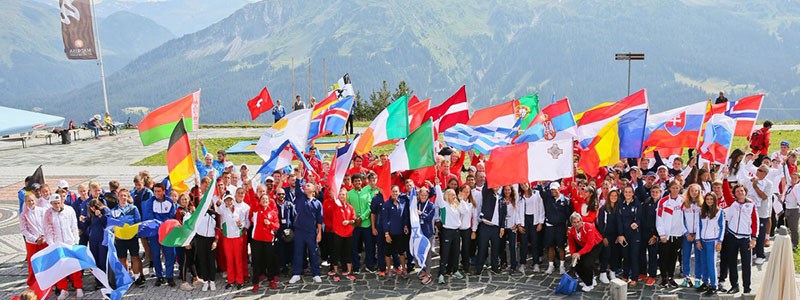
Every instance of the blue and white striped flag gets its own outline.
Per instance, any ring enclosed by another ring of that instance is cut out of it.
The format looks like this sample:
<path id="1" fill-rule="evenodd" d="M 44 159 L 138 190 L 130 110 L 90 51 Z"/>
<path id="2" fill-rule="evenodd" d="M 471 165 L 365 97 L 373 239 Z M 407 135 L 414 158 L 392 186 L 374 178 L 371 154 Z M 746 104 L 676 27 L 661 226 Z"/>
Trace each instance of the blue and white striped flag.
<path id="1" fill-rule="evenodd" d="M 113 291 L 110 287 L 106 273 L 98 267 L 90 251 L 86 246 L 78 245 L 69 245 L 62 243 L 50 245 L 33 255 L 31 258 L 31 266 L 35 277 L 40 287 L 46 288 L 53 286 L 60 280 L 68 276 L 73 273 L 86 269 L 90 269 L 95 278 L 101 282 L 104 287 L 100 291 L 105 295 L 110 295 Z"/>
<path id="2" fill-rule="evenodd" d="M 483 154 L 487 154 L 493 149 L 498 147 L 510 145 L 513 139 L 518 133 L 521 120 L 518 118 L 513 128 L 490 126 L 473 126 L 462 124 L 458 124 L 448 129 L 444 133 L 444 139 L 446 144 L 461 151 L 475 150 Z"/>
<path id="3" fill-rule="evenodd" d="M 287 166 L 291 165 L 293 158 L 296 157 L 303 163 L 307 172 L 314 172 L 314 171 L 309 162 L 305 158 L 297 146 L 289 140 L 285 140 L 278 148 L 272 150 L 270 156 L 256 173 L 262 175 L 261 180 L 263 182 L 267 176 L 272 174 L 276 170 L 280 170 Z"/>
<path id="4" fill-rule="evenodd" d="M 423 235 L 420 225 L 419 217 L 416 213 L 417 207 L 417 194 L 416 189 L 412 189 L 409 196 L 411 200 L 409 206 L 411 210 L 410 216 L 411 234 L 409 241 L 409 248 L 412 253 L 413 257 L 417 260 L 417 264 L 422 267 L 426 266 L 426 262 L 431 245 L 429 239 Z"/>

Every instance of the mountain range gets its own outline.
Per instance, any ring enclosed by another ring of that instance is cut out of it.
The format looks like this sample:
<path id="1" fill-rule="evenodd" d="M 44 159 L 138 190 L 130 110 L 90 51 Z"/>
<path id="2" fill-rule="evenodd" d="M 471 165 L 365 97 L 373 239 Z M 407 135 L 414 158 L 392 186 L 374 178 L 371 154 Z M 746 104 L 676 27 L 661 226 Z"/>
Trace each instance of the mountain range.
<path id="1" fill-rule="evenodd" d="M 734 1 L 706 0 L 662 1 L 483 1 L 479 2 L 414 0 L 394 2 L 323 0 L 293 1 L 266 0 L 246 5 L 227 17 L 203 29 L 165 42 L 141 55 L 108 77 L 109 103 L 115 116 L 138 113 L 154 108 L 201 88 L 201 122 L 212 123 L 247 120 L 249 116 L 244 102 L 266 85 L 274 97 L 288 102 L 292 94 L 292 60 L 294 68 L 294 93 L 308 97 L 308 61 L 311 57 L 311 92 L 320 100 L 327 86 L 348 71 L 355 87 L 365 95 L 381 86 L 383 80 L 393 85 L 403 79 L 421 97 L 432 97 L 435 104 L 444 100 L 464 83 L 473 110 L 538 91 L 542 99 L 569 97 L 576 113 L 603 101 L 615 101 L 627 95 L 628 62 L 614 61 L 614 53 L 643 52 L 647 59 L 631 63 L 631 91 L 647 87 L 651 109 L 655 112 L 712 98 L 722 89 L 731 100 L 755 93 L 767 94 L 760 118 L 797 119 L 796 99 L 800 93 L 800 4 L 792 1 Z M 98 112 L 103 103 L 98 82 L 53 98 L 24 103 L 0 94 L 0 102 L 10 102 L 23 109 L 38 108 L 80 120 Z M 0 58 L 9 56 L 0 42 Z"/>

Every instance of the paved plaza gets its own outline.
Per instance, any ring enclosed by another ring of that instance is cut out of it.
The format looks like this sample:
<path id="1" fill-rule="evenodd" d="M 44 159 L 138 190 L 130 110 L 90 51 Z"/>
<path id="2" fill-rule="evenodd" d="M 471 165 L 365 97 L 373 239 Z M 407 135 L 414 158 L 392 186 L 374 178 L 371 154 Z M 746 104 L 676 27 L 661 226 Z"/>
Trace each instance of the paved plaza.
<path id="1" fill-rule="evenodd" d="M 131 186 L 133 176 L 140 170 L 147 169 L 158 181 L 166 175 L 166 167 L 132 167 L 131 164 L 166 148 L 166 140 L 147 147 L 141 145 L 136 131 L 128 130 L 115 137 L 104 136 L 98 140 L 75 141 L 69 145 L 48 145 L 42 140 L 32 140 L 28 147 L 23 150 L 20 143 L 0 143 L 0 299 L 9 299 L 12 294 L 17 294 L 25 289 L 26 272 L 24 243 L 18 227 L 16 192 L 21 188 L 24 177 L 30 175 L 39 164 L 44 165 L 44 172 L 49 183 L 64 179 L 72 186 L 94 180 L 106 185 L 109 180 L 117 179 L 125 186 Z M 556 275 L 546 276 L 542 273 L 533 274 L 497 275 L 485 271 L 483 276 L 470 276 L 465 280 L 453 280 L 447 285 L 432 284 L 425 286 L 421 285 L 414 274 L 407 279 L 393 277 L 387 280 L 379 279 L 376 274 L 361 273 L 356 282 L 352 283 L 343 278 L 342 282 L 334 282 L 324 275 L 322 284 L 314 284 L 310 276 L 304 277 L 302 283 L 287 285 L 288 277 L 284 276 L 278 290 L 268 290 L 263 283 L 261 293 L 252 294 L 248 284 L 244 289 L 236 291 L 224 290 L 224 279 L 218 276 L 217 281 L 218 291 L 201 292 L 199 288 L 187 292 L 174 288 L 153 286 L 154 279 L 149 276 L 145 288 L 132 287 L 126 295 L 126 299 L 248 299 L 268 298 L 275 299 L 374 299 L 378 298 L 407 299 L 411 298 L 442 299 L 609 299 L 607 286 L 601 284 L 591 293 L 578 293 L 569 297 L 552 294 L 560 277 Z M 693 289 L 663 289 L 641 286 L 629 288 L 628 299 L 650 299 L 659 294 L 677 294 L 680 299 L 701 299 Z M 264 129 L 202 129 L 200 137 L 251 137 L 260 135 Z M 753 291 L 758 291 L 767 265 L 753 267 Z M 84 278 L 86 294 L 85 299 L 101 299 L 99 292 L 93 292 L 94 281 L 89 275 Z M 83 132 L 82 137 L 90 136 L 88 132 Z M 438 264 L 438 258 L 434 258 L 434 265 Z M 796 280 L 800 281 L 800 275 L 796 275 Z"/>

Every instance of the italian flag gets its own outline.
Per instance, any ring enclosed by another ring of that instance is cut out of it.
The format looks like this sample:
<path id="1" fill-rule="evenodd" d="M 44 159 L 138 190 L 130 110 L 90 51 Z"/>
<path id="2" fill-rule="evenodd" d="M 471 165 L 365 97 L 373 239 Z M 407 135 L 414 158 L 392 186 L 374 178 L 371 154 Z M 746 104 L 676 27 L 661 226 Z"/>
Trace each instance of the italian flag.
<path id="1" fill-rule="evenodd" d="M 355 149 L 356 154 L 361 155 L 370 151 L 373 146 L 381 145 L 394 140 L 405 138 L 409 136 L 408 96 L 404 95 L 397 99 L 381 112 L 365 131 L 361 136 Z"/>
<path id="2" fill-rule="evenodd" d="M 404 140 L 396 144 L 396 149 L 388 156 L 391 163 L 391 172 L 409 170 L 413 170 L 431 166 L 435 164 L 435 156 L 433 122 L 429 119 L 412 133 Z"/>
<path id="3" fill-rule="evenodd" d="M 141 140 L 144 146 L 146 146 L 165 139 L 169 139 L 179 120 L 183 118 L 185 125 L 186 131 L 191 132 L 197 129 L 198 125 L 200 90 L 178 100 L 163 106 L 151 112 L 139 123 L 138 128 Z"/>
<path id="4" fill-rule="evenodd" d="M 168 247 L 185 247 L 191 242 L 197 231 L 195 227 L 197 221 L 201 215 L 205 214 L 211 204 L 213 195 L 216 187 L 216 181 L 213 180 L 205 192 L 199 203 L 195 213 L 191 214 L 190 218 L 184 221 L 182 225 L 174 227 L 164 238 L 161 242 L 162 245 Z"/>

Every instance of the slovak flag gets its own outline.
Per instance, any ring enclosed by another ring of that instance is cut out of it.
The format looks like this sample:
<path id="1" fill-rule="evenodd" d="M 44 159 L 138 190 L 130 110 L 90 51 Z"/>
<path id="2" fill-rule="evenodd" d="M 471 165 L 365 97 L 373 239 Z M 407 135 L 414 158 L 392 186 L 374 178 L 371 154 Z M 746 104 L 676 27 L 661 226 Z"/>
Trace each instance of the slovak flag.
<path id="1" fill-rule="evenodd" d="M 703 123 L 704 115 L 709 102 L 704 101 L 693 104 L 677 108 L 656 114 L 652 114 L 648 117 L 645 137 L 644 146 L 651 146 L 659 148 L 676 148 L 680 147 L 695 148 L 699 138 Z"/>
<path id="2" fill-rule="evenodd" d="M 718 115 L 713 115 L 707 124 L 703 140 L 703 143 L 700 148 L 701 157 L 714 163 L 721 164 L 726 164 L 731 147 L 733 138 L 733 134 L 736 126 L 736 121 L 732 118 L 722 114 L 716 114 Z"/>
<path id="3" fill-rule="evenodd" d="M 537 114 L 526 130 L 515 139 L 514 143 L 534 142 L 540 140 L 550 140 L 571 139 L 576 137 L 576 123 L 568 99 L 564 98 L 545 107 Z"/>
<path id="4" fill-rule="evenodd" d="M 274 105 L 270 95 L 266 87 L 261 90 L 258 96 L 253 98 L 246 103 L 250 111 L 252 120 L 254 120 L 261 114 L 268 111 L 274 107 Z"/>
<path id="5" fill-rule="evenodd" d="M 734 134 L 734 136 L 742 136 L 749 137 L 753 130 L 761 108 L 764 96 L 762 93 L 757 95 L 748 96 L 736 101 L 734 101 L 712 105 L 705 118 L 706 121 L 710 120 L 711 116 L 718 114 L 723 114 L 733 119 L 736 124 Z"/>
<path id="6" fill-rule="evenodd" d="M 343 133 L 346 123 L 351 111 L 354 101 L 354 96 L 348 96 L 348 97 L 337 101 L 328 107 L 318 115 L 312 118 L 309 129 L 308 140 L 311 141 L 317 138 L 331 133 L 339 135 Z"/>

